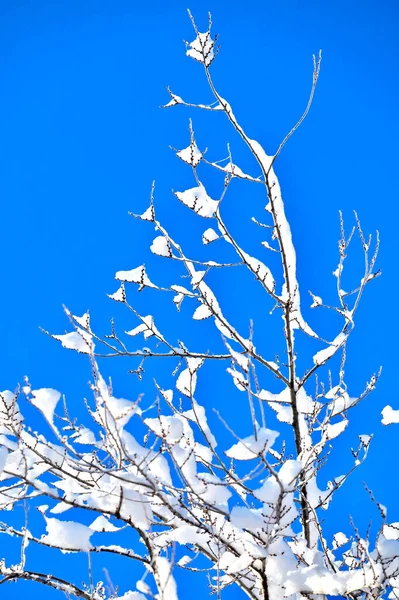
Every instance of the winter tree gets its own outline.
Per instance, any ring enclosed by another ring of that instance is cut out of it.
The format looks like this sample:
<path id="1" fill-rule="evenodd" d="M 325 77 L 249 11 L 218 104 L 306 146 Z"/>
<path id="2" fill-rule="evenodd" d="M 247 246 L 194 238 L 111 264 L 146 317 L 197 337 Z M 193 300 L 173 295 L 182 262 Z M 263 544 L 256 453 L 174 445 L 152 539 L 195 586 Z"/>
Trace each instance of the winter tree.
<path id="1" fill-rule="evenodd" d="M 190 14 L 194 32 L 185 54 L 203 67 L 211 100 L 184 99 L 169 88 L 168 108 L 208 111 L 227 121 L 254 158 L 251 175 L 235 164 L 229 146 L 225 160 L 214 160 L 197 141 L 190 121 L 188 146 L 175 152 L 193 173 L 192 188 L 174 192 L 174 202 L 181 202 L 203 226 L 202 243 L 226 260 L 197 259 L 158 217 L 154 185 L 148 207 L 131 215 L 155 231 L 151 251 L 172 268 L 169 285 L 157 284 L 157 272 L 148 272 L 143 264 L 115 272 L 119 287 L 110 297 L 136 325 L 126 331 L 115 321 L 107 335 L 96 334 L 87 313 L 80 317 L 65 309 L 71 330 L 63 335 L 49 334 L 54 340 L 91 362 L 91 396 L 86 402 L 86 420 L 80 423 L 59 390 L 36 387 L 27 380 L 15 391 L 3 391 L 0 397 L 0 491 L 2 540 L 11 535 L 21 543 L 18 563 L 11 562 L 3 543 L 0 590 L 21 579 L 43 584 L 68 599 L 179 600 L 179 572 L 188 571 L 192 579 L 208 577 L 209 592 L 220 600 L 234 587 L 238 597 L 263 600 L 339 597 L 358 599 L 396 598 L 399 593 L 399 524 L 387 522 L 386 509 L 368 492 L 380 512 L 381 522 L 376 540 L 360 533 L 343 514 L 332 540 L 323 535 L 323 523 L 335 494 L 340 494 L 346 480 L 366 459 L 371 437 L 360 432 L 358 447 L 351 450 L 352 465 L 344 473 L 330 474 L 327 487 L 320 484 L 335 439 L 343 433 L 358 404 L 375 389 L 380 372 L 371 375 L 357 395 L 347 389 L 345 371 L 347 341 L 354 328 L 357 310 L 366 287 L 377 277 L 378 235 L 366 235 L 356 214 L 348 231 L 340 214 L 335 306 L 326 303 L 315 293 L 310 300 L 312 309 L 335 315 L 341 322 L 332 339 L 313 329 L 307 318 L 308 296 L 300 291 L 295 248 L 275 168 L 286 143 L 309 113 L 320 72 L 321 54 L 313 58 L 313 77 L 308 103 L 302 116 L 271 156 L 245 129 L 212 78 L 212 66 L 218 54 L 217 37 L 212 34 L 210 17 L 207 30 L 200 32 Z M 244 332 L 214 290 L 214 273 L 227 272 L 233 278 L 244 271 L 249 285 L 243 290 L 249 307 L 252 293 L 263 294 L 266 318 L 278 320 L 283 349 L 264 346 L 265 324 L 250 320 Z M 169 339 L 157 322 L 157 315 L 142 313 L 135 308 L 135 289 L 146 294 L 159 294 L 206 327 L 211 323 L 218 335 L 215 347 L 189 346 L 176 318 L 176 339 Z M 259 259 L 246 251 L 246 242 L 230 230 L 223 214 L 236 179 L 265 196 L 263 206 L 254 206 L 253 228 L 265 235 Z M 118 397 L 118 385 L 106 381 L 107 358 L 129 358 L 139 382 L 150 364 L 156 364 L 152 399 Z M 47 548 L 58 551 L 60 562 L 66 553 L 76 553 L 89 565 L 85 583 L 43 568 L 41 573 L 30 568 L 30 556 Z M 212 385 L 206 370 L 210 362 L 229 377 L 224 394 L 239 394 L 235 407 L 249 427 L 244 437 L 233 429 L 215 399 L 209 400 Z M 129 592 L 119 592 L 117 582 L 97 581 L 93 576 L 90 560 L 100 557 L 104 564 L 111 553 L 136 566 Z M 355 243 L 361 248 L 365 263 L 357 281 L 346 281 L 344 267 L 348 252 Z M 41 413 L 45 433 L 32 430 L 24 416 L 28 403 Z M 29 514 L 32 509 L 39 509 L 42 531 L 31 530 Z M 218 180 L 221 192 L 216 198 L 207 193 L 206 177 Z M 383 423 L 399 422 L 398 413 L 389 406 L 383 410 Z M 302 340 L 310 338 L 314 346 L 313 356 L 301 355 Z M 15 524 L 12 510 L 22 506 L 24 521 Z M 196 387 L 203 376 L 202 394 Z"/>

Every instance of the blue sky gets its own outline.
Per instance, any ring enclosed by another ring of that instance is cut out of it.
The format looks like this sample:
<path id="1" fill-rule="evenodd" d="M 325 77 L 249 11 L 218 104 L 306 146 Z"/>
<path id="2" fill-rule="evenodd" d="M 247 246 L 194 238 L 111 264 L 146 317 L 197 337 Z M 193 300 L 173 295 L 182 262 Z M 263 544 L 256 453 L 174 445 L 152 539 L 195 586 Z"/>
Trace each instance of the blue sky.
<path id="1" fill-rule="evenodd" d="M 189 169 L 175 158 L 168 145 L 183 149 L 188 142 L 187 121 L 191 116 L 199 145 L 215 159 L 225 156 L 225 142 L 231 142 L 234 159 L 246 171 L 255 167 L 221 114 L 203 114 L 180 107 L 162 112 L 158 106 L 168 101 L 165 85 L 188 100 L 207 102 L 210 98 L 201 67 L 185 56 L 184 39 L 193 39 L 185 2 L 86 1 L 0 2 L 0 185 L 2 220 L 0 324 L 2 370 L 0 388 L 14 389 L 26 373 L 35 387 L 50 386 L 64 392 L 78 415 L 90 373 L 87 360 L 62 349 L 39 331 L 39 326 L 59 334 L 69 327 L 61 309 L 64 302 L 76 315 L 90 307 L 94 325 L 102 332 L 114 314 L 124 330 L 131 325 L 105 294 L 115 292 L 114 272 L 146 262 L 149 272 L 166 279 L 165 262 L 150 255 L 148 248 L 153 236 L 151 227 L 133 221 L 126 212 L 146 209 L 151 182 L 155 178 L 159 214 L 178 239 L 197 248 L 202 226 L 174 198 L 170 189 L 182 190 L 194 184 Z M 375 433 L 369 460 L 335 498 L 331 511 L 347 531 L 349 512 L 361 526 L 379 519 L 360 483 L 365 479 L 379 500 L 390 507 L 390 520 L 399 520 L 395 503 L 399 487 L 391 469 L 397 453 L 397 429 L 381 427 L 378 414 L 387 403 L 399 408 L 397 388 L 397 228 L 398 216 L 397 141 L 399 137 L 398 102 L 398 4 L 392 0 L 322 2 L 311 0 L 277 2 L 249 0 L 244 4 L 210 0 L 208 4 L 195 0 L 189 5 L 201 28 L 206 26 L 206 10 L 212 11 L 215 32 L 220 33 L 221 50 L 212 71 L 221 94 L 229 100 L 246 131 L 272 153 L 303 110 L 311 84 L 311 54 L 323 50 L 322 71 L 315 99 L 307 121 L 287 145 L 276 166 L 297 247 L 303 300 L 308 289 L 333 302 L 335 280 L 331 274 L 337 263 L 338 209 L 343 211 L 349 226 L 356 208 L 366 232 L 379 229 L 382 241 L 379 263 L 384 275 L 366 290 L 348 350 L 348 383 L 356 395 L 370 374 L 383 365 L 383 374 L 377 390 L 352 416 L 350 429 L 335 444 L 331 462 L 331 477 L 350 462 L 349 449 L 360 433 Z M 249 285 L 253 300 L 248 304 L 241 279 L 228 285 L 222 277 L 214 282 L 235 321 L 244 327 L 253 315 L 260 344 L 272 352 L 282 325 L 276 318 L 267 321 L 262 296 Z M 241 241 L 262 257 L 248 218 L 262 218 L 263 198 L 249 186 L 238 183 L 224 202 L 225 219 Z M 145 293 L 137 298 L 138 308 L 150 306 L 168 331 L 193 343 L 206 344 L 211 334 L 208 324 L 181 324 L 168 300 Z M 210 407 L 217 404 L 240 427 L 240 396 L 226 394 L 223 377 L 212 372 L 200 390 L 207 397 L 212 383 Z M 136 380 L 126 374 L 131 365 L 104 363 L 104 374 L 113 376 L 117 394 L 134 399 L 140 390 Z M 57 595 L 31 583 L 0 588 L 0 598 L 19 598 L 25 588 L 32 598 L 51 598 Z M 109 571 L 123 591 L 128 588 L 129 576 L 112 560 Z M 203 181 L 215 198 L 222 182 L 211 172 L 204 172 Z M 330 337 L 333 324 L 316 311 L 309 318 Z M 355 249 L 348 277 L 359 271 L 360 255 Z M 63 568 L 50 552 L 48 560 L 54 570 Z M 77 567 L 85 558 L 67 557 L 68 564 Z M 206 592 L 206 581 L 198 586 L 198 599 Z M 143 383 L 151 400 L 151 387 Z"/>

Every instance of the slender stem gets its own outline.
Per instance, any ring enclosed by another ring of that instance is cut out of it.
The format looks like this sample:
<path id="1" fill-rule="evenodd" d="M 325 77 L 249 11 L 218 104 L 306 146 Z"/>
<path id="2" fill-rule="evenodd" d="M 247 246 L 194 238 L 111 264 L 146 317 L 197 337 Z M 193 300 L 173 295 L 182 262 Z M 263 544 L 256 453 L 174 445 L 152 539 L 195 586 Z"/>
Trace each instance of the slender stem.
<path id="1" fill-rule="evenodd" d="M 289 266 L 283 237 L 278 218 L 273 191 L 273 182 L 271 178 L 275 176 L 272 167 L 266 168 L 253 142 L 246 134 L 237 121 L 228 103 L 220 96 L 215 87 L 208 68 L 205 64 L 205 71 L 208 83 L 212 92 L 222 107 L 230 122 L 249 148 L 261 168 L 266 185 L 268 199 L 280 252 L 288 299 L 286 302 L 282 302 L 284 313 L 285 334 L 288 359 L 289 378 L 288 385 L 290 391 L 293 419 L 293 427 L 297 457 L 302 453 L 302 440 L 297 399 L 294 339 L 292 325 L 290 317 L 293 298 L 296 291 L 292 289 Z M 311 542 L 307 496 L 305 475 L 301 474 L 300 498 L 304 535 L 309 547 Z M 305 118 L 307 111 L 301 121 Z"/>

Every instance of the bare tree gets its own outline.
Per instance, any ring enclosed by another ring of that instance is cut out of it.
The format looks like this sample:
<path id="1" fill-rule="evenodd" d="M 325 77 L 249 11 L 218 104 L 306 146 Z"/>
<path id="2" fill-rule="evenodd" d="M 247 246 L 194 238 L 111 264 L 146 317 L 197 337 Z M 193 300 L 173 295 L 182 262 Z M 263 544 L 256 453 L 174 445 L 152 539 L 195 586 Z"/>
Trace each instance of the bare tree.
<path id="1" fill-rule="evenodd" d="M 187 45 L 187 55 L 202 64 L 212 97 L 209 105 L 185 101 L 170 90 L 167 107 L 181 106 L 222 113 L 250 151 L 260 176 L 249 175 L 234 164 L 229 147 L 225 161 L 211 161 L 197 145 L 190 120 L 190 144 L 176 155 L 193 170 L 194 187 L 174 194 L 181 203 L 212 225 L 203 232 L 203 244 L 225 244 L 236 257 L 230 262 L 194 260 L 157 218 L 152 187 L 149 208 L 134 217 L 155 227 L 157 234 L 151 247 L 153 253 L 178 264 L 188 284 L 155 285 L 143 266 L 115 273 L 121 287 L 109 298 L 122 305 L 137 321 L 137 327 L 120 335 L 112 320 L 110 335 L 101 336 L 92 331 L 88 313 L 79 318 L 66 309 L 72 332 L 51 336 L 65 347 L 86 355 L 91 362 L 93 400 L 85 402 L 91 426 L 82 425 L 70 416 L 65 400 L 60 411 L 61 394 L 53 389 L 32 389 L 27 379 L 17 393 L 3 392 L 0 398 L 0 505 L 5 511 L 20 503 L 25 507 L 25 522 L 18 528 L 5 521 L 0 523 L 2 533 L 20 538 L 20 561 L 11 566 L 5 557 L 0 564 L 1 584 L 21 579 L 39 582 L 72 597 L 96 600 L 108 598 L 178 600 L 177 570 L 188 569 L 195 578 L 207 573 L 211 593 L 220 599 L 228 586 L 238 586 L 252 600 L 335 596 L 376 599 L 387 594 L 395 598 L 399 587 L 399 524 L 386 524 L 386 510 L 371 497 L 381 512 L 381 527 L 373 548 L 367 534 L 363 539 L 355 527 L 348 535 L 338 530 L 331 545 L 324 539 L 321 514 L 352 472 L 366 459 L 371 437 L 360 435 L 358 448 L 352 450 L 353 465 L 345 475 L 333 479 L 324 491 L 318 488 L 318 475 L 328 460 L 331 440 L 342 434 L 348 423 L 348 413 L 374 389 L 380 373 L 372 375 L 359 395 L 350 397 L 345 381 L 346 346 L 365 287 L 380 274 L 375 268 L 379 238 L 365 235 L 357 217 L 348 235 L 340 214 L 339 258 L 336 272 L 337 304 L 331 307 L 314 294 L 312 308 L 335 312 L 343 322 L 333 341 L 327 341 L 311 329 L 302 312 L 294 246 L 274 165 L 288 140 L 304 120 L 310 108 L 320 72 L 321 54 L 314 58 L 311 90 L 306 110 L 272 155 L 267 155 L 262 146 L 248 135 L 213 82 L 211 67 L 217 54 L 216 36 L 212 38 L 210 17 L 207 31 L 201 33 L 190 15 L 196 38 Z M 257 350 L 254 323 L 250 323 L 248 336 L 228 319 L 209 281 L 211 271 L 225 268 L 247 270 L 282 317 L 285 356 L 272 361 Z M 89 555 L 113 553 L 142 565 L 142 576 L 122 597 L 114 586 L 94 581 L 91 568 L 85 585 L 29 569 L 28 544 Z M 222 351 L 190 349 L 182 340 L 176 345 L 158 327 L 152 315 L 141 315 L 130 302 L 130 284 L 171 295 L 178 311 L 183 301 L 194 306 L 194 320 L 212 319 L 219 333 Z M 269 238 L 262 245 L 279 258 L 283 284 L 281 290 L 267 264 L 247 253 L 225 223 L 222 212 L 231 183 L 237 177 L 264 191 L 266 223 L 253 219 Z M 157 398 L 146 417 L 140 397 L 134 401 L 117 398 L 100 373 L 98 362 L 101 357 L 128 357 L 139 360 L 134 370 L 140 379 L 148 361 L 168 361 L 177 377 L 174 391 L 155 381 Z M 204 406 L 196 393 L 196 381 L 204 364 L 211 361 L 227 371 L 248 407 L 253 429 L 243 439 L 216 410 L 220 431 L 212 431 Z M 351 292 L 342 290 L 343 269 L 349 246 L 358 237 L 364 254 L 364 268 Z M 48 438 L 29 429 L 20 411 L 25 400 L 41 412 L 52 432 Z M 299 370 L 296 336 L 310 336 L 320 348 L 304 371 Z M 221 174 L 224 181 L 219 199 L 210 198 L 199 176 L 199 169 L 210 167 Z M 28 528 L 28 508 L 40 498 L 49 504 L 39 506 L 46 532 L 36 537 Z M 266 427 L 269 413 L 277 417 L 288 444 L 277 442 L 279 432 Z M 280 392 L 271 393 L 259 385 L 265 371 L 279 384 Z M 121 530 L 131 531 L 131 543 L 125 547 L 117 543 Z M 221 429 L 232 438 L 229 448 L 219 449 Z M 99 541 L 104 531 L 115 536 L 116 543 L 109 546 Z M 338 364 L 337 374 L 324 370 L 325 384 L 319 375 L 329 363 Z M 83 523 L 81 508 L 91 515 L 89 525 Z M 146 342 L 142 348 L 134 344 L 141 334 Z M 66 520 L 57 516 L 66 511 L 72 516 Z M 389 406 L 385 413 L 387 423 L 392 410 Z"/>

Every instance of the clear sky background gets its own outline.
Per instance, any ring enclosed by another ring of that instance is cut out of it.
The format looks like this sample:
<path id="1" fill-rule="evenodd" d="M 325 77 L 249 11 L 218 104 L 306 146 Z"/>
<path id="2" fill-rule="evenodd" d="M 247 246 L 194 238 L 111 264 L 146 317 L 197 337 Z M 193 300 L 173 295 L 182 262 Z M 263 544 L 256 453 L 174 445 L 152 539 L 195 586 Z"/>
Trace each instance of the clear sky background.
<path id="1" fill-rule="evenodd" d="M 135 223 L 126 212 L 141 212 L 147 207 L 151 180 L 156 179 L 159 214 L 175 237 L 210 259 L 214 249 L 200 250 L 200 233 L 211 224 L 192 218 L 170 193 L 194 185 L 190 169 L 175 158 L 168 145 L 183 149 L 188 143 L 187 122 L 192 117 L 200 148 L 208 147 L 211 159 L 224 158 L 226 141 L 232 144 L 234 161 L 257 176 L 256 168 L 222 114 L 204 114 L 179 107 L 162 112 L 158 106 L 168 101 L 165 85 L 189 101 L 210 102 L 201 66 L 186 58 L 183 40 L 194 38 L 184 2 L 179 0 L 143 2 L 119 0 L 37 2 L 0 1 L 0 188 L 2 224 L 0 274 L 1 389 L 14 389 L 26 373 L 35 387 L 53 387 L 65 393 L 74 413 L 80 415 L 90 373 L 87 360 L 63 349 L 39 331 L 39 326 L 59 334 L 69 327 L 61 308 L 64 302 L 76 315 L 90 308 L 95 329 L 105 331 L 109 318 L 116 315 L 122 331 L 137 325 L 105 296 L 115 291 L 114 272 L 146 263 L 150 277 L 158 282 L 180 283 L 167 278 L 168 263 L 150 255 L 148 248 L 154 236 L 151 225 Z M 352 396 L 360 392 L 367 378 L 383 364 L 384 371 L 376 392 L 353 413 L 349 429 L 335 442 L 327 478 L 339 475 L 351 464 L 350 447 L 357 445 L 357 434 L 375 433 L 368 461 L 335 497 L 326 524 L 327 535 L 338 528 L 349 533 L 348 514 L 352 514 L 363 533 L 370 517 L 378 528 L 378 515 L 361 484 L 364 479 L 389 510 L 389 520 L 398 521 L 397 430 L 380 425 L 380 410 L 388 403 L 399 409 L 397 328 L 398 160 L 399 119 L 398 48 L 399 5 L 393 0 L 336 0 L 332 2 L 305 0 L 228 2 L 192 0 L 190 7 L 202 30 L 206 25 L 206 10 L 212 11 L 215 32 L 220 32 L 221 51 L 212 69 L 220 93 L 230 101 L 245 130 L 272 154 L 305 106 L 311 82 L 311 54 L 323 50 L 322 74 L 309 118 L 287 145 L 276 166 L 297 248 L 302 296 L 307 305 L 307 289 L 333 303 L 335 280 L 331 273 L 337 264 L 338 210 L 342 209 L 350 230 L 356 208 L 366 232 L 379 229 L 382 241 L 379 263 L 384 275 L 367 288 L 348 349 L 347 381 Z M 228 285 L 224 274 L 213 280 L 230 315 L 243 330 L 254 317 L 258 345 L 272 354 L 282 348 L 280 316 L 268 319 L 269 304 L 250 282 L 238 278 Z M 264 200 L 252 187 L 235 181 L 223 207 L 225 218 L 241 243 L 265 262 L 270 258 L 260 246 L 260 232 L 248 221 L 252 215 L 262 220 Z M 190 306 L 179 321 L 170 298 L 146 291 L 137 297 L 138 310 L 151 311 L 168 334 L 205 348 L 213 341 L 210 323 L 192 324 Z M 250 423 L 244 401 L 222 372 L 210 371 L 200 384 L 199 395 L 209 410 L 217 405 L 241 434 L 249 433 Z M 73 568 L 78 581 L 87 575 L 85 557 L 59 557 L 30 548 L 31 565 L 60 574 Z M 104 376 L 113 375 L 116 395 L 134 399 L 143 388 L 151 401 L 155 396 L 149 380 L 142 389 L 126 371 L 134 365 L 103 363 Z M 53 598 L 58 594 L 35 585 L 18 583 L 0 587 L 0 599 Z M 131 581 L 130 563 L 96 559 L 96 577 L 106 565 L 114 582 L 125 592 Z M 181 598 L 204 598 L 207 582 L 198 575 L 196 583 L 183 576 Z M 316 311 L 306 314 L 321 334 L 331 338 L 339 324 Z M 222 180 L 211 170 L 200 174 L 212 197 L 221 192 Z M 361 253 L 354 248 L 351 266 L 346 270 L 349 290 L 361 266 Z M 167 388 L 171 369 L 151 367 L 149 374 L 160 373 Z M 303 344 L 310 358 L 319 347 Z M 265 380 L 264 386 L 278 392 L 275 382 Z M 238 591 L 226 594 L 226 598 L 241 598 Z M 40 422 L 31 414 L 35 428 Z"/>

